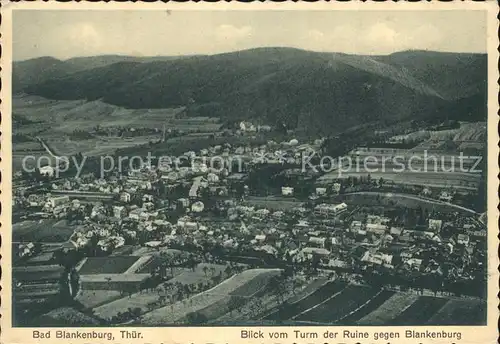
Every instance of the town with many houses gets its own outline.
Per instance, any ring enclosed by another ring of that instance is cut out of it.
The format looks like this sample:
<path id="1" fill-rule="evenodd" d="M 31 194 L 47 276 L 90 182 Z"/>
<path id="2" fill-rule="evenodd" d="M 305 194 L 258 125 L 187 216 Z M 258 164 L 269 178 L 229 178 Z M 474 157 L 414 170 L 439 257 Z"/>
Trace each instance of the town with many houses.
<path id="1" fill-rule="evenodd" d="M 484 321 L 487 253 L 485 214 L 473 209 L 472 199 L 477 196 L 479 176 L 471 178 L 455 172 L 441 172 L 438 177 L 396 173 L 323 172 L 318 166 L 324 138 L 305 143 L 293 138 L 286 142 L 236 146 L 226 143 L 184 153 L 182 165 L 165 170 L 158 161 L 122 171 L 112 170 L 102 175 L 96 172 L 82 172 L 79 176 L 58 174 L 57 167 L 46 166 L 33 173 L 17 173 L 14 177 L 13 220 L 13 289 L 15 321 L 22 326 L 37 324 L 56 325 L 137 325 L 262 323 L 343 324 L 409 324 L 424 320 L 434 324 L 469 322 L 475 317 L 477 324 Z M 355 147 L 346 154 L 352 157 L 369 154 L 381 157 L 409 153 L 407 149 L 391 148 L 389 143 L 380 147 Z M 241 123 L 238 134 L 257 130 L 250 124 Z M 303 164 L 304 154 L 317 154 L 314 164 Z"/>

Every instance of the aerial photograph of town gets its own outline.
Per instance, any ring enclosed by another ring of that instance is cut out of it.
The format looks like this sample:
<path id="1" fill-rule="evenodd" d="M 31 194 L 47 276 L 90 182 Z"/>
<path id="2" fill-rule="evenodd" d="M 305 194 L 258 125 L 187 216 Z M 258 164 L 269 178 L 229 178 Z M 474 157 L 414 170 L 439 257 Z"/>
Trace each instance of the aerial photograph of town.
<path id="1" fill-rule="evenodd" d="M 482 325 L 486 324 L 487 265 L 486 186 L 487 174 L 487 57 L 483 14 L 477 10 L 415 13 L 271 11 L 266 12 L 96 11 L 90 16 L 84 11 L 19 11 L 13 14 L 12 119 L 12 325 L 18 327 L 181 326 L 382 325 Z"/>

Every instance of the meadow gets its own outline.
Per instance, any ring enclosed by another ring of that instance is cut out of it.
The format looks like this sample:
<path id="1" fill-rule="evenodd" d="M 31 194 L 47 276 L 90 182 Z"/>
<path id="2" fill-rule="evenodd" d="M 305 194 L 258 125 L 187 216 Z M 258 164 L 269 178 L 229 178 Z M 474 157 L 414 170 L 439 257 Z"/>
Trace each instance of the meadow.
<path id="1" fill-rule="evenodd" d="M 129 269 L 140 257 L 136 256 L 114 256 L 110 257 L 93 257 L 87 258 L 80 268 L 78 272 L 82 275 L 93 274 L 116 274 L 123 273 Z"/>

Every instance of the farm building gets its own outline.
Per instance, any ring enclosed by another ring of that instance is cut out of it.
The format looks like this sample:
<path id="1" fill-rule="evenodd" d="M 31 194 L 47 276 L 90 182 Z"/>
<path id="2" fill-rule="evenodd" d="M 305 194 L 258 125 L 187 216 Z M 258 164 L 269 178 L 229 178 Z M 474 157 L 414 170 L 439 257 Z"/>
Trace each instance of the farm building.
<path id="1" fill-rule="evenodd" d="M 316 215 L 328 216 L 333 215 L 338 215 L 343 212 L 347 210 L 347 204 L 345 203 L 341 203 L 336 205 L 330 204 L 326 204 L 322 203 L 324 204 L 317 205 L 314 209 Z"/>
<path id="2" fill-rule="evenodd" d="M 317 247 L 324 248 L 326 244 L 326 238 L 324 237 L 310 237 L 308 242 L 313 246 Z"/>
<path id="3" fill-rule="evenodd" d="M 146 213 L 146 209 L 142 208 L 138 208 L 133 210 L 129 212 L 129 218 L 137 220 L 141 219 L 140 218 L 145 216 L 144 214 Z"/>
<path id="4" fill-rule="evenodd" d="M 378 252 L 372 253 L 374 252 L 366 251 L 362 258 L 361 257 L 361 261 L 377 265 L 390 265 L 392 261 L 393 257 L 394 256 Z"/>
<path id="5" fill-rule="evenodd" d="M 300 255 L 301 255 L 306 258 L 312 258 L 313 255 L 322 256 L 329 256 L 331 252 L 329 250 L 322 248 L 311 247 L 307 247 L 303 249 L 302 249 L 300 253 Z"/>
<path id="6" fill-rule="evenodd" d="M 126 211 L 125 207 L 121 206 L 114 206 L 113 209 L 113 213 L 114 217 L 120 219 L 126 216 Z"/>
<path id="7" fill-rule="evenodd" d="M 198 197 L 198 191 L 200 187 L 203 180 L 203 178 L 202 177 L 198 177 L 193 179 L 193 183 L 189 191 L 189 196 L 190 198 L 194 198 Z"/>
<path id="8" fill-rule="evenodd" d="M 380 235 L 385 233 L 387 229 L 387 226 L 382 224 L 372 223 L 368 223 L 366 226 L 366 232 L 378 234 Z"/>
<path id="9" fill-rule="evenodd" d="M 254 239 L 255 240 L 258 242 L 264 242 L 266 239 L 266 235 L 260 234 L 258 235 L 256 235 Z"/>
<path id="10" fill-rule="evenodd" d="M 322 196 L 326 194 L 327 193 L 327 189 L 323 187 L 317 187 L 316 189 L 316 193 L 318 196 Z"/>
<path id="11" fill-rule="evenodd" d="M 442 220 L 430 219 L 429 218 L 429 222 L 428 226 L 430 230 L 438 233 L 439 232 L 440 232 L 442 225 Z"/>
<path id="12" fill-rule="evenodd" d="M 362 222 L 357 220 L 354 221 L 353 220 L 350 226 L 350 229 L 354 232 L 356 232 L 361 229 L 362 229 Z"/>
<path id="13" fill-rule="evenodd" d="M 335 193 L 339 193 L 341 188 L 341 184 L 337 182 L 338 183 L 333 183 L 332 189 Z"/>
<path id="14" fill-rule="evenodd" d="M 350 264 L 342 260 L 336 259 L 329 259 L 327 264 L 326 265 L 327 267 L 335 269 L 346 269 L 346 270 L 350 268 Z"/>
<path id="15" fill-rule="evenodd" d="M 41 167 L 39 171 L 41 175 L 47 176 L 49 177 L 53 177 L 55 170 L 52 166 L 48 165 L 46 166 Z"/>
<path id="16" fill-rule="evenodd" d="M 49 198 L 48 203 L 49 201 L 50 206 L 54 208 L 58 206 L 66 204 L 70 202 L 70 200 L 69 196 L 58 196 L 60 197 L 55 197 Z"/>
<path id="17" fill-rule="evenodd" d="M 439 197 L 440 200 L 446 202 L 451 202 L 453 199 L 453 195 L 445 191 L 442 191 Z"/>
<path id="18" fill-rule="evenodd" d="M 186 208 L 189 207 L 190 203 L 188 199 L 186 198 L 181 198 L 177 200 L 177 202 L 178 206 L 182 208 Z"/>
<path id="19" fill-rule="evenodd" d="M 470 240 L 469 236 L 465 234 L 458 234 L 457 239 L 457 243 L 463 245 L 468 245 Z"/>
<path id="20" fill-rule="evenodd" d="M 183 229 L 190 230 L 194 231 L 198 229 L 198 223 L 191 220 L 189 217 L 185 216 L 178 219 L 177 224 L 178 227 Z"/>
<path id="21" fill-rule="evenodd" d="M 390 230 L 390 234 L 394 236 L 398 236 L 402 234 L 403 230 L 402 228 L 395 227 L 391 227 Z"/>
<path id="22" fill-rule="evenodd" d="M 367 216 L 367 223 L 374 224 L 385 224 L 389 222 L 390 220 L 389 218 L 381 216 L 375 215 L 371 215 L 371 214 Z"/>
<path id="23" fill-rule="evenodd" d="M 126 203 L 130 202 L 131 198 L 131 197 L 130 193 L 126 192 L 122 192 L 120 195 L 120 201 Z"/>
<path id="24" fill-rule="evenodd" d="M 201 212 L 203 211 L 204 207 L 204 203 L 200 201 L 196 202 L 192 205 L 191 210 L 196 213 Z"/>

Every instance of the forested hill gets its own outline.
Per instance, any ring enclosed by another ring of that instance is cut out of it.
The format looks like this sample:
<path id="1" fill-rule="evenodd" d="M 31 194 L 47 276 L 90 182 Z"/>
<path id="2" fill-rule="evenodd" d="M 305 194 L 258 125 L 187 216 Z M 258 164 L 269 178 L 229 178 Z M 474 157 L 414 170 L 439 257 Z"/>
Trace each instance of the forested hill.
<path id="1" fill-rule="evenodd" d="M 422 51 L 407 51 L 385 56 L 363 56 L 334 53 L 320 53 L 288 48 L 259 48 L 236 52 L 207 56 L 139 58 L 123 56 L 109 56 L 80 58 L 62 61 L 46 57 L 14 63 L 13 87 L 15 91 L 60 100 L 86 99 L 93 100 L 99 99 L 107 103 L 132 108 L 168 108 L 187 106 L 189 115 L 214 116 L 233 120 L 248 119 L 267 124 L 285 124 L 291 128 L 298 128 L 327 133 L 370 122 L 391 123 L 406 119 L 441 118 L 475 121 L 486 119 L 486 94 L 487 56 L 482 54 L 443 53 Z"/>

